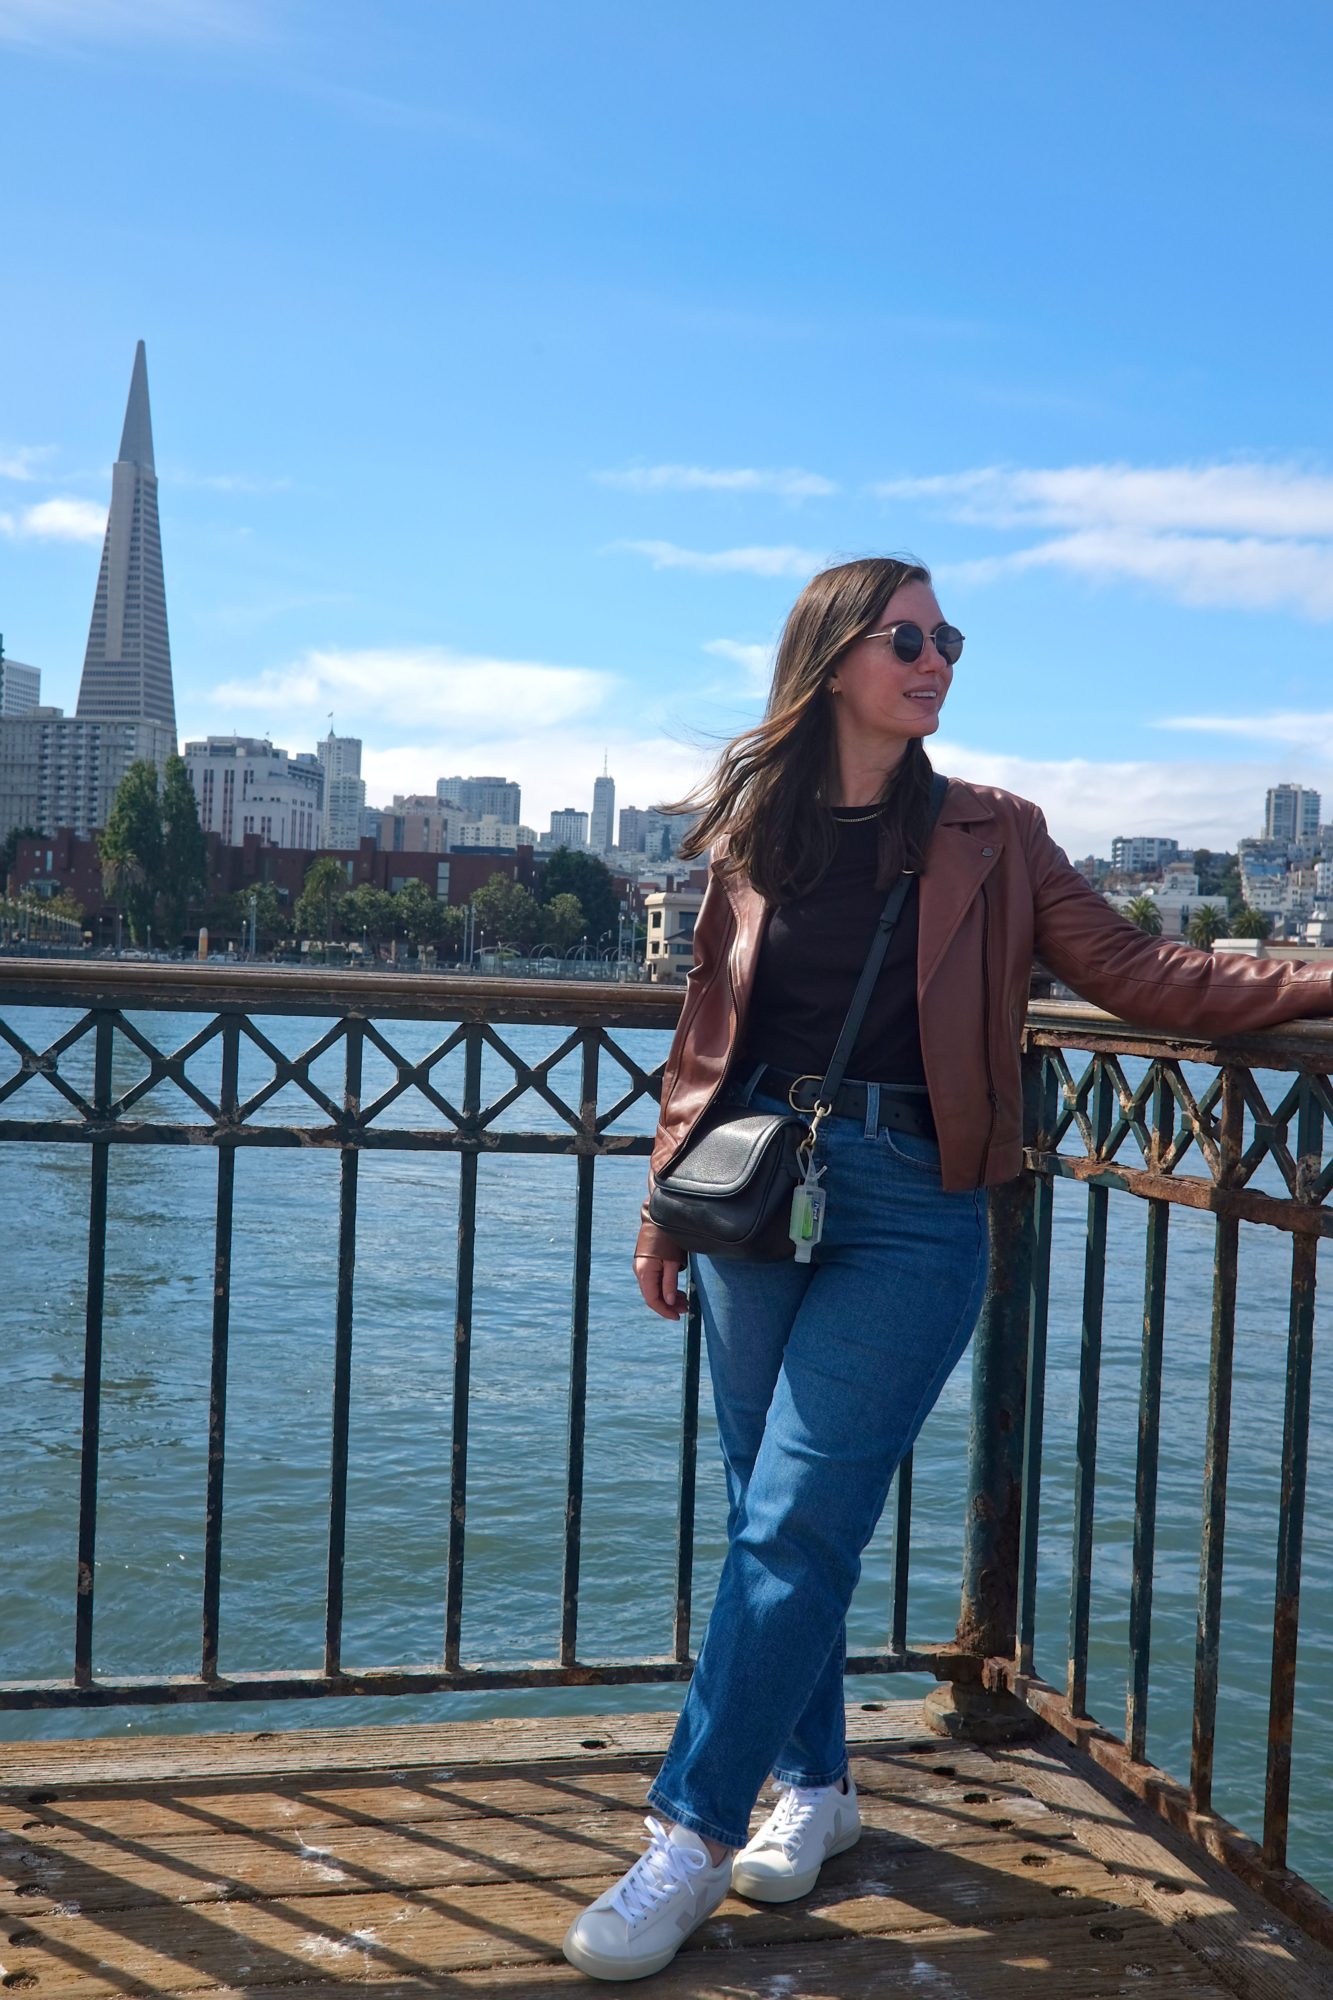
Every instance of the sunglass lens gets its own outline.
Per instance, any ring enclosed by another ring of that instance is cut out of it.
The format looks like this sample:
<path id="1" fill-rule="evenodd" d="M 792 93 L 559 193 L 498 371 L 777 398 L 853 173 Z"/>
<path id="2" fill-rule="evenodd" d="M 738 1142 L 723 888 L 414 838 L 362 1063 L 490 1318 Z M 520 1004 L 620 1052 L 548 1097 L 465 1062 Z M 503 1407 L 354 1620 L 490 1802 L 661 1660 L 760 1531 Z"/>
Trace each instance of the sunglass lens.
<path id="1" fill-rule="evenodd" d="M 964 643 L 964 636 L 958 628 L 948 624 L 941 624 L 936 630 L 933 636 L 936 647 L 941 656 L 948 665 L 953 666 L 961 655 Z"/>
<path id="2" fill-rule="evenodd" d="M 913 663 L 920 657 L 924 644 L 924 634 L 921 627 L 913 622 L 898 623 L 894 630 L 892 643 L 895 656 L 901 663 Z"/>

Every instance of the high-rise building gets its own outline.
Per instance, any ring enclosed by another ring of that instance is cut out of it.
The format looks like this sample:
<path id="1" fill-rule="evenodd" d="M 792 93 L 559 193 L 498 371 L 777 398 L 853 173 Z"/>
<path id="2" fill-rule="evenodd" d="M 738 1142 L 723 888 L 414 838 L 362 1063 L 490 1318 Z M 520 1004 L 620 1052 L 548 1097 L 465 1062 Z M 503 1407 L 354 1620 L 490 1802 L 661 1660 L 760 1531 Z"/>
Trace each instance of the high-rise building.
<path id="1" fill-rule="evenodd" d="M 1312 841 L 1318 838 L 1321 808 L 1321 795 L 1315 791 L 1288 782 L 1268 789 L 1266 800 L 1264 838 L 1294 842 Z"/>
<path id="2" fill-rule="evenodd" d="M 0 716 L 28 715 L 40 706 L 40 670 L 6 657 L 0 635 Z"/>
<path id="3" fill-rule="evenodd" d="M 459 820 L 458 811 L 441 805 L 434 795 L 395 795 L 391 808 L 380 810 L 376 844 L 384 851 L 422 853 L 448 853 L 453 843 L 453 832 Z"/>
<path id="4" fill-rule="evenodd" d="M 79 718 L 137 717 L 162 723 L 175 737 L 175 714 L 145 350 L 142 340 L 137 345 L 119 454 L 112 471 L 112 495 L 76 713 Z"/>
<path id="5" fill-rule="evenodd" d="M 681 823 L 669 815 L 646 809 L 623 807 L 619 816 L 619 849 L 627 853 L 642 853 L 651 859 L 663 859 L 671 855 L 675 838 Z"/>
<path id="6" fill-rule="evenodd" d="M 615 780 L 607 774 L 604 759 L 604 772 L 594 780 L 592 810 L 589 831 L 589 846 L 594 854 L 606 854 L 614 844 L 615 820 Z"/>
<path id="7" fill-rule="evenodd" d="M 0 835 L 15 826 L 31 825 L 48 835 L 65 826 L 84 836 L 104 827 L 121 780 L 132 761 L 150 761 L 160 767 L 176 749 L 174 702 L 166 613 L 145 353 L 142 341 L 136 351 L 119 455 L 113 469 L 112 494 L 76 713 L 66 717 L 59 708 L 35 706 L 27 713 L 0 715 Z"/>
<path id="8" fill-rule="evenodd" d="M 458 820 L 451 834 L 451 849 L 456 852 L 474 849 L 513 853 L 524 843 L 536 847 L 536 837 L 531 829 L 502 820 L 493 814 L 476 821 Z"/>
<path id="9" fill-rule="evenodd" d="M 441 804 L 451 804 L 461 809 L 465 820 L 472 821 L 493 817 L 512 825 L 519 824 L 521 791 L 519 784 L 502 776 L 485 775 L 467 777 L 455 776 L 438 779 L 436 789 L 437 797 Z"/>
<path id="10" fill-rule="evenodd" d="M 325 784 L 322 847 L 337 850 L 356 850 L 363 835 L 366 800 L 366 788 L 363 779 L 350 772 L 327 779 Z"/>
<path id="11" fill-rule="evenodd" d="M 280 847 L 312 851 L 320 845 L 323 821 L 323 773 L 317 758 L 305 752 L 293 758 L 267 740 L 233 736 L 215 736 L 185 743 L 183 755 L 195 794 L 203 830 L 218 833 L 225 844 L 240 847 L 248 833 Z"/>
<path id="12" fill-rule="evenodd" d="M 318 744 L 318 759 L 324 773 L 323 818 L 320 845 L 329 849 L 350 850 L 357 848 L 364 831 L 363 819 L 366 803 L 366 787 L 360 776 L 363 739 L 336 735 L 330 728 L 329 735 Z"/>
<path id="13" fill-rule="evenodd" d="M 567 847 L 572 850 L 585 850 L 588 844 L 588 815 L 576 809 L 566 808 L 551 814 L 549 832 L 547 840 L 551 848 Z"/>
<path id="14" fill-rule="evenodd" d="M 1167 837 L 1120 837 L 1113 838 L 1111 862 L 1114 871 L 1126 873 L 1145 873 L 1161 868 L 1179 858 L 1178 840 Z"/>

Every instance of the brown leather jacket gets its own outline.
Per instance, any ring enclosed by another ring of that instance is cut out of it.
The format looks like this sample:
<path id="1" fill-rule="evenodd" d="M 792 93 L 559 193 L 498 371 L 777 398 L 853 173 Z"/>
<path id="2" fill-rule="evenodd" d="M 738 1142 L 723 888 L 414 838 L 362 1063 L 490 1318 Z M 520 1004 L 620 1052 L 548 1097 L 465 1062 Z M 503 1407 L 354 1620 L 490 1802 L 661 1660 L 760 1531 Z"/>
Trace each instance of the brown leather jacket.
<path id="1" fill-rule="evenodd" d="M 1034 956 L 1081 996 L 1138 1027 L 1212 1038 L 1333 1012 L 1333 972 L 1305 964 L 1226 957 L 1145 934 L 1110 906 L 1071 865 L 1034 804 L 1008 792 L 952 779 L 920 878 L 917 982 L 923 1063 L 940 1147 L 942 1186 L 951 1192 L 1002 1182 L 1020 1173 L 1022 1161 L 1020 1046 Z M 769 908 L 743 875 L 723 873 L 716 848 L 694 934 L 695 957 L 665 1070 L 649 1180 L 674 1159 L 721 1088 L 741 1039 Z M 683 1261 L 682 1250 L 648 1221 L 645 1207 L 635 1253 Z"/>

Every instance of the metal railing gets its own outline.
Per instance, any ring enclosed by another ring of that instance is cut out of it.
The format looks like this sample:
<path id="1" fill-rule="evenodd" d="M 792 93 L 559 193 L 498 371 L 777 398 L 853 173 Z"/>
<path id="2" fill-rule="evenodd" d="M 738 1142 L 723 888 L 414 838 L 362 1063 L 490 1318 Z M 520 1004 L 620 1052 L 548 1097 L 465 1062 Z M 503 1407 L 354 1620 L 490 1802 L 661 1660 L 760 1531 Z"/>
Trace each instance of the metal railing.
<path id="1" fill-rule="evenodd" d="M 683 1322 L 671 1652 L 662 1657 L 598 1661 L 579 1655 L 579 1605 L 594 1179 L 599 1158 L 648 1155 L 651 1137 L 615 1128 L 629 1107 L 654 1100 L 661 1081 L 615 1038 L 621 1030 L 672 1027 L 680 990 L 441 977 L 422 984 L 375 973 L 13 962 L 0 965 L 0 1143 L 79 1146 L 90 1154 L 82 1424 L 71 1674 L 63 1680 L 0 1681 L 0 1708 L 29 1709 L 685 1680 L 689 1676 L 700 1334 L 696 1303 Z M 1306 1022 L 1216 1046 L 1132 1030 L 1084 1006 L 1033 1005 L 1024 1036 L 1026 1170 L 991 1194 L 992 1271 L 976 1340 L 960 1622 L 952 1641 L 908 1644 L 912 1487 L 910 1456 L 897 1476 L 891 1627 L 885 1648 L 849 1658 L 849 1673 L 925 1672 L 964 1691 L 974 1710 L 1033 1711 L 1326 1942 L 1333 1943 L 1333 1906 L 1286 1867 L 1318 1239 L 1333 1233 L 1333 1159 L 1324 1159 L 1333 1030 Z M 93 1672 L 99 1442 L 110 1154 L 124 1145 L 207 1147 L 217 1156 L 200 1662 L 193 1674 L 107 1678 Z M 223 1673 L 219 1660 L 235 1158 L 249 1146 L 336 1150 L 340 1164 L 323 1669 Z M 342 1644 L 359 1164 L 366 1151 L 456 1153 L 459 1161 L 449 1499 L 441 1659 L 423 1666 L 347 1667 Z M 560 1626 L 555 1658 L 520 1666 L 462 1661 L 478 1168 L 484 1155 L 572 1156 L 576 1175 Z M 1212 1811 L 1238 1250 L 1243 1226 L 1286 1232 L 1292 1248 L 1263 1841 L 1258 1842 Z M 1214 1215 L 1214 1277 L 1190 1777 L 1182 1785 L 1146 1761 L 1169 1222 L 1180 1204 Z M 1088 1716 L 1087 1687 L 1108 1202 L 1114 1192 L 1148 1203 L 1125 1737 Z M 1061 1179 L 1087 1187 L 1066 1679 L 1063 1692 L 1034 1671 L 1054 1188 Z M 7 1018 L 16 1007 L 76 1011 L 77 1019 L 46 1045 Z M 297 1015 L 327 1023 L 300 1054 L 284 1053 L 260 1023 Z M 393 1021 L 438 1022 L 439 1041 L 420 1059 L 394 1046 Z M 500 1032 L 519 1023 L 556 1030 L 549 1053 L 527 1062 Z M 512 1105 L 536 1097 L 555 1117 L 554 1130 L 510 1129 L 499 1122 Z M 40 1078 L 64 1100 L 60 1115 L 23 1117 L 22 1093 Z M 205 1016 L 179 1047 L 135 1017 Z M 311 1107 L 300 1124 L 260 1115 L 289 1086 Z M 362 1072 L 373 1050 L 395 1080 L 367 1101 Z M 147 1070 L 118 1091 L 113 1056 L 128 1045 Z M 577 1103 L 560 1096 L 552 1073 L 572 1057 L 580 1064 Z M 188 1066 L 216 1043 L 217 1088 L 204 1089 Z M 497 1095 L 482 1090 L 486 1052 L 513 1075 Z M 462 1055 L 459 1103 L 440 1089 L 441 1065 Z M 246 1094 L 242 1053 L 271 1065 L 271 1077 Z M 326 1091 L 312 1071 L 335 1057 L 342 1089 Z M 414 1123 L 392 1117 L 409 1093 L 429 1112 Z M 1259 1074 L 1284 1076 L 1280 1101 L 1266 1101 Z M 1275 1167 L 1281 1193 L 1254 1184 L 1262 1163 Z M 1182 1065 L 1212 1072 L 1201 1092 L 1191 1088 Z M 177 1091 L 175 1116 L 162 1115 L 161 1092 Z"/>

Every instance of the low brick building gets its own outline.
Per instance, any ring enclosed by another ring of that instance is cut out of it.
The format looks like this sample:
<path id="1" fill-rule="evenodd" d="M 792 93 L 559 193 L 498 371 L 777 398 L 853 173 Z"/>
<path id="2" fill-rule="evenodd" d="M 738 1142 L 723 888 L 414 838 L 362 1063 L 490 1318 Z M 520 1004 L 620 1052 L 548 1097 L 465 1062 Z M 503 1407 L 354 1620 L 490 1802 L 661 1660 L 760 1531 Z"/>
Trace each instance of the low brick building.
<path id="1" fill-rule="evenodd" d="M 349 889 L 367 883 L 393 894 L 411 880 L 420 880 L 441 903 L 464 904 L 497 873 L 535 891 L 540 874 L 529 845 L 507 852 L 473 849 L 449 854 L 382 851 L 371 837 L 361 840 L 356 850 L 306 852 L 265 843 L 258 834 L 246 835 L 239 846 L 226 844 L 218 833 L 205 835 L 208 852 L 208 886 L 201 905 L 215 905 L 220 897 L 242 892 L 260 883 L 272 883 L 289 907 L 294 907 L 312 863 L 327 854 L 346 871 Z M 50 837 L 27 836 L 20 840 L 9 880 L 11 895 L 31 890 L 41 897 L 67 891 L 85 908 L 85 925 L 97 944 L 114 924 L 115 903 L 105 895 L 96 839 L 63 828 Z"/>

